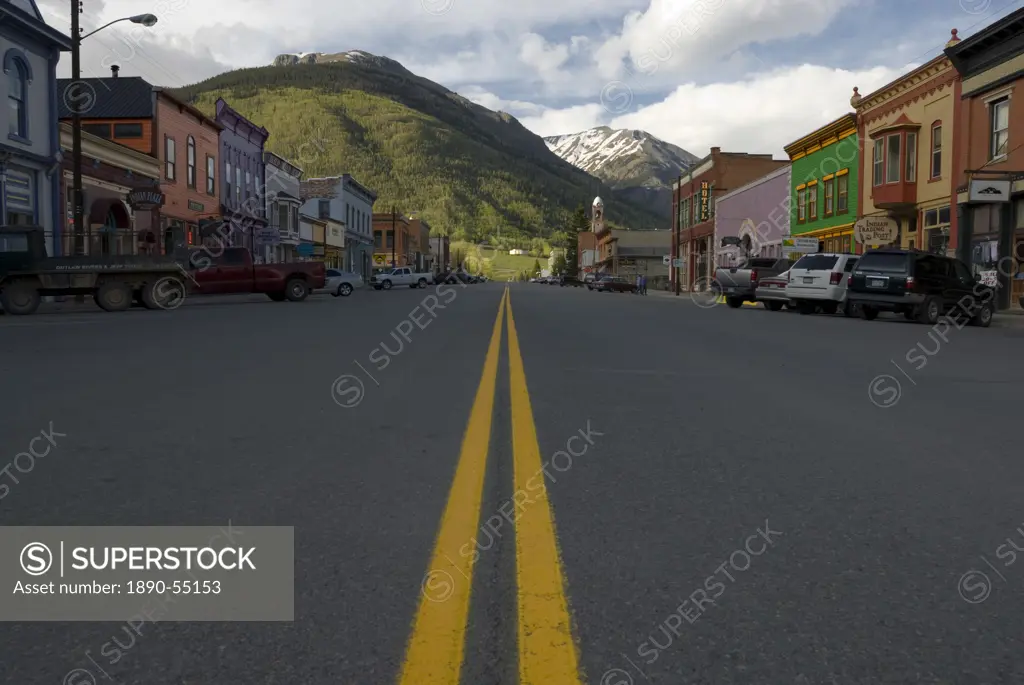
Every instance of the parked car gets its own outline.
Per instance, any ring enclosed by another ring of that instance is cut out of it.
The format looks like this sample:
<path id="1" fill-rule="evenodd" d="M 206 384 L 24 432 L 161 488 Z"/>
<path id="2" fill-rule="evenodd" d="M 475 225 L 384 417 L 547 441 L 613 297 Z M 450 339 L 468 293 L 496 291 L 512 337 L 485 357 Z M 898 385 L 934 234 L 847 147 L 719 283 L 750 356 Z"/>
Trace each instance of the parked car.
<path id="1" fill-rule="evenodd" d="M 617 276 L 605 276 L 596 282 L 592 289 L 598 292 L 629 292 L 631 293 L 636 291 L 636 286 L 634 282 L 623 277 Z"/>
<path id="2" fill-rule="evenodd" d="M 759 279 L 757 288 L 755 292 L 755 300 L 764 304 L 769 311 L 779 311 L 786 307 L 793 307 L 793 304 L 786 295 L 786 287 L 789 282 L 789 271 L 776 275 Z"/>
<path id="3" fill-rule="evenodd" d="M 326 279 L 325 290 L 334 296 L 349 296 L 355 288 L 361 287 L 363 284 L 362 277 L 358 274 L 348 272 L 344 272 L 336 269 L 326 269 Z"/>
<path id="4" fill-rule="evenodd" d="M 108 312 L 129 310 L 134 300 L 150 309 L 172 309 L 185 294 L 187 274 L 174 259 L 143 256 L 83 256 L 49 257 L 43 227 L 26 225 L 0 226 L 0 310 L 9 315 L 30 315 L 37 310 L 44 296 L 77 295 L 91 295 L 98 306 Z"/>
<path id="5" fill-rule="evenodd" d="M 434 282 L 433 274 L 424 272 L 420 273 L 414 272 L 410 267 L 399 267 L 372 276 L 369 283 L 377 290 L 388 290 L 396 286 L 407 286 L 411 288 L 423 288 Z"/>
<path id="6" fill-rule="evenodd" d="M 200 295 L 215 294 L 263 293 L 275 301 L 303 301 L 314 290 L 325 288 L 326 270 L 324 263 L 315 261 L 283 263 L 255 264 L 249 249 L 242 247 L 212 248 L 194 247 L 188 249 L 186 262 L 183 268 L 187 269 L 190 292 Z"/>
<path id="7" fill-rule="evenodd" d="M 740 308 L 744 301 L 751 301 L 755 299 L 755 293 L 759 279 L 777 275 L 790 269 L 793 263 L 790 259 L 767 257 L 748 258 L 742 265 L 735 267 L 721 267 L 716 269 L 715 280 L 717 287 L 726 298 L 727 305 L 732 308 Z"/>
<path id="8" fill-rule="evenodd" d="M 597 282 L 609 274 L 591 273 L 585 274 L 583 282 L 589 290 L 593 290 Z"/>
<path id="9" fill-rule="evenodd" d="M 801 314 L 812 314 L 819 309 L 827 314 L 835 314 L 842 308 L 846 316 L 852 316 L 855 310 L 847 305 L 847 280 L 858 260 L 859 255 L 840 253 L 815 253 L 802 256 L 791 268 L 785 293 Z"/>
<path id="10" fill-rule="evenodd" d="M 983 327 L 991 326 L 994 310 L 995 288 L 981 282 L 961 260 L 914 250 L 889 248 L 869 251 L 861 257 L 849 278 L 847 300 L 856 305 L 865 320 L 874 320 L 881 311 L 902 313 L 906 319 L 934 325 L 943 314 L 959 317 L 968 317 L 971 324 Z"/>
<path id="11" fill-rule="evenodd" d="M 568 276 L 567 275 L 559 277 L 559 286 L 564 287 L 568 286 L 571 287 L 581 287 L 585 284 L 577 278 L 573 276 Z"/>

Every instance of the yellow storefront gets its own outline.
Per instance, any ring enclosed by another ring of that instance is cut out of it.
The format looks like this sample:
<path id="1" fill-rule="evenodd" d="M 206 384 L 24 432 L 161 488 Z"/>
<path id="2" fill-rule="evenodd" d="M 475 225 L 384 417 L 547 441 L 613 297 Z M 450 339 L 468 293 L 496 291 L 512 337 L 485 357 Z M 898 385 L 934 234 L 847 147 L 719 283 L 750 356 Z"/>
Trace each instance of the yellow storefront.
<path id="1" fill-rule="evenodd" d="M 846 224 L 828 227 L 800 234 L 794 237 L 805 238 L 817 238 L 819 242 L 819 251 L 834 253 L 854 253 L 854 221 Z"/>

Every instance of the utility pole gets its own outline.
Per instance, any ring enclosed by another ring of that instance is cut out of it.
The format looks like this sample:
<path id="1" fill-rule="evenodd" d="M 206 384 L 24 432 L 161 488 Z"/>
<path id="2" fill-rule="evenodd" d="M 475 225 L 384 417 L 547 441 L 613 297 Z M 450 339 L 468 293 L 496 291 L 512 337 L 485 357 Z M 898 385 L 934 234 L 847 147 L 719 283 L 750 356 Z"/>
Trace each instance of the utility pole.
<path id="1" fill-rule="evenodd" d="M 396 231 L 396 209 L 393 205 L 392 208 L 392 268 L 397 268 L 396 253 L 397 236 Z"/>
<path id="2" fill-rule="evenodd" d="M 84 94 L 81 87 L 81 54 L 82 31 L 80 25 L 80 15 L 83 11 L 82 0 L 71 0 L 72 76 L 70 87 L 74 89 L 74 94 L 70 99 L 73 104 L 72 113 L 72 146 L 73 186 L 72 195 L 73 215 L 74 255 L 85 255 L 84 203 L 82 181 L 82 160 L 81 111 Z M 62 211 L 66 217 L 66 204 Z"/>

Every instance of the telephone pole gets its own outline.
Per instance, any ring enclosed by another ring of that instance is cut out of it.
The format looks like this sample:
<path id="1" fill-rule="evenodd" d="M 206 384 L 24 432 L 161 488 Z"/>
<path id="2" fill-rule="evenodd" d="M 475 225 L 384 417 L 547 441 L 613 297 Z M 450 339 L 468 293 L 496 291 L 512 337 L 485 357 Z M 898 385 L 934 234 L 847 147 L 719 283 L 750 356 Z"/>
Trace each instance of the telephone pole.
<path id="1" fill-rule="evenodd" d="M 393 205 L 392 208 L 392 268 L 397 268 L 396 253 L 397 236 L 396 231 L 396 209 Z"/>

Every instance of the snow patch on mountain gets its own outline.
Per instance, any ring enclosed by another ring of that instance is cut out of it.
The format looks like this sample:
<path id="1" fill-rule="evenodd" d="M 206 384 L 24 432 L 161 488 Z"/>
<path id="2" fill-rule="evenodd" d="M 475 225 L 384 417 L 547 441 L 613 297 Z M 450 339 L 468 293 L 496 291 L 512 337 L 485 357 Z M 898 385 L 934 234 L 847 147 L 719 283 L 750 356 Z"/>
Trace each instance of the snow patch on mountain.
<path id="1" fill-rule="evenodd" d="M 545 141 L 550 150 L 566 161 L 589 173 L 603 177 L 602 171 L 608 171 L 615 167 L 640 163 L 658 176 L 684 171 L 700 158 L 642 130 L 616 129 L 602 126 L 577 133 L 545 137 Z M 650 185 L 650 177 L 643 179 L 643 185 Z"/>

